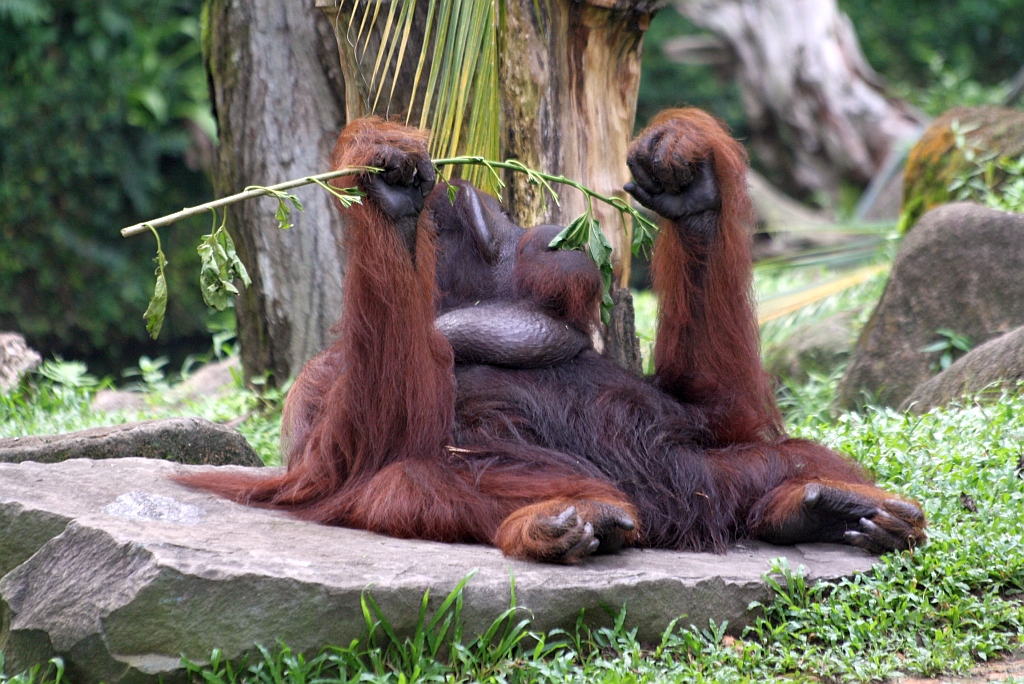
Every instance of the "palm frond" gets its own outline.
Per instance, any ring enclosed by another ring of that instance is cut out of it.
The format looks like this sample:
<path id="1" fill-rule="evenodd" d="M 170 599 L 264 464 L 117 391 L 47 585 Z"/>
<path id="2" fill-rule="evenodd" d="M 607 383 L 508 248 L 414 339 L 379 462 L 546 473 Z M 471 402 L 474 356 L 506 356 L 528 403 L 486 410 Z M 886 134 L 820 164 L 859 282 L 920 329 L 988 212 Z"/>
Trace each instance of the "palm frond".
<path id="1" fill-rule="evenodd" d="M 494 159 L 500 156 L 498 72 L 498 30 L 503 0 L 370 0 L 351 0 L 347 33 L 368 93 L 365 111 L 390 118 L 395 112 L 405 112 L 406 124 L 414 121 L 414 111 L 419 110 L 418 126 L 432 130 L 430 149 L 434 157 L 473 155 Z M 485 168 L 472 167 L 464 171 L 468 180 L 495 193 L 498 186 Z M 417 49 L 418 53 L 410 91 L 405 93 L 398 87 L 408 55 Z M 417 3 L 425 3 L 426 17 L 420 36 L 416 30 Z M 357 22 L 358 30 L 353 41 L 350 35 Z M 453 166 L 444 170 L 450 178 Z M 390 5 L 385 13 L 382 4 Z"/>
<path id="2" fill-rule="evenodd" d="M 393 94 L 395 84 L 404 59 L 405 49 L 411 29 L 412 20 L 415 10 L 416 0 L 406 0 L 402 5 L 401 12 L 396 22 L 394 18 L 398 3 L 392 2 L 389 10 L 381 43 L 381 49 L 377 54 L 370 82 L 377 84 L 371 111 L 376 111 L 388 72 L 394 67 L 394 76 L 390 92 Z M 393 58 L 396 48 L 400 43 L 401 47 L 397 60 L 393 62 Z M 384 71 L 378 81 L 377 74 L 383 61 Z M 385 45 L 388 45 L 387 58 L 383 59 Z M 394 40 L 389 42 L 388 38 L 391 34 L 394 27 Z"/>
<path id="3" fill-rule="evenodd" d="M 765 299 L 759 302 L 757 308 L 758 321 L 760 325 L 815 304 L 826 298 L 865 282 L 887 269 L 889 264 L 877 264 L 857 269 L 851 273 L 847 273 L 818 284 L 779 294 Z"/>
<path id="4" fill-rule="evenodd" d="M 815 246 L 789 254 L 760 261 L 755 264 L 755 278 L 760 274 L 770 282 L 780 282 L 777 274 L 786 273 L 781 282 L 789 280 L 792 284 L 787 288 L 759 298 L 757 310 L 759 324 L 764 332 L 764 324 L 771 322 L 774 327 L 783 320 L 798 319 L 835 296 L 845 297 L 848 292 L 859 288 L 890 268 L 900 240 L 891 223 L 881 224 L 862 224 L 836 224 L 835 230 L 847 230 L 855 237 L 839 244 Z M 822 272 L 833 275 L 823 282 L 819 279 Z"/>

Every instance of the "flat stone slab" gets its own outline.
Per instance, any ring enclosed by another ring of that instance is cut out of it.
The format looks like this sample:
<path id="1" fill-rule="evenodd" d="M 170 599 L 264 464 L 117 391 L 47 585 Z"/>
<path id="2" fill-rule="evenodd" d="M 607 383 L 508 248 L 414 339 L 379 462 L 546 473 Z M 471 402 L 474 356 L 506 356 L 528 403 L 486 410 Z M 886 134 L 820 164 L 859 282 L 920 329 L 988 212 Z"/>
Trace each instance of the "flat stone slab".
<path id="1" fill-rule="evenodd" d="M 205 663 L 216 646 L 230 659 L 253 651 L 253 643 L 271 646 L 280 641 L 299 651 L 314 652 L 326 644 L 346 644 L 364 634 L 360 595 L 369 590 L 398 634 L 413 633 L 423 593 L 430 588 L 432 609 L 470 572 L 477 571 L 465 589 L 462 616 L 466 639 L 481 631 L 510 604 L 510 575 L 514 577 L 518 610 L 538 630 L 572 626 L 582 610 L 593 625 L 610 624 L 612 614 L 626 606 L 626 625 L 638 628 L 639 639 L 656 643 L 671 620 L 685 614 L 684 625 L 727 621 L 735 634 L 751 619 L 748 603 L 770 598 L 763 576 L 774 558 L 786 557 L 792 568 L 803 566 L 811 580 L 838 578 L 871 568 L 874 558 L 853 547 L 826 545 L 779 547 L 750 542 L 737 545 L 724 555 L 638 550 L 589 559 L 581 566 L 565 567 L 510 560 L 491 547 L 399 540 L 366 532 L 306 523 L 281 513 L 242 506 L 174 484 L 166 476 L 196 468 L 163 461 L 129 458 L 103 461 L 73 460 L 55 464 L 0 464 L 0 646 L 13 673 L 58 654 L 65 658 L 73 682 L 184 682 L 179 656 Z"/>
<path id="2" fill-rule="evenodd" d="M 94 428 L 59 435 L 37 435 L 0 439 L 0 462 L 15 463 L 30 461 L 53 463 L 77 458 L 96 459 L 116 459 L 130 457 L 160 459 L 195 465 L 237 465 L 258 467 L 263 465 L 262 461 L 243 436 L 234 429 L 197 417 L 178 417 Z"/>

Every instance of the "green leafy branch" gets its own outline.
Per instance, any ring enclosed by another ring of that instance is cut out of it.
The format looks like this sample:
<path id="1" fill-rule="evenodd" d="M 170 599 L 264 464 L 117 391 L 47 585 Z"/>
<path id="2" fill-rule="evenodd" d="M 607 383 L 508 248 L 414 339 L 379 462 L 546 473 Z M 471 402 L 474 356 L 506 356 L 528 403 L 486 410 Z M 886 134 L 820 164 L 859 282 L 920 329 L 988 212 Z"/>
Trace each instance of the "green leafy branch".
<path id="1" fill-rule="evenodd" d="M 246 287 L 251 286 L 251 280 L 244 265 L 238 257 L 232 239 L 226 229 L 226 210 L 221 213 L 221 220 L 218 226 L 216 209 L 210 209 L 213 216 L 213 228 L 210 234 L 203 236 L 197 251 L 201 259 L 200 281 L 203 298 L 207 305 L 222 311 L 226 309 L 230 302 L 230 296 L 238 295 L 239 291 L 234 283 L 237 279 Z M 288 212 L 284 200 L 279 198 L 280 205 L 277 214 L 277 218 L 282 228 L 287 228 Z M 293 197 L 297 209 L 301 210 L 301 204 Z"/>
<path id="2" fill-rule="evenodd" d="M 212 209 L 217 209 L 250 199 L 268 195 L 276 197 L 279 202 L 296 199 L 283 191 L 311 184 L 317 184 L 328 189 L 334 194 L 336 190 L 326 185 L 326 181 L 339 177 L 369 172 L 377 172 L 381 170 L 373 167 L 347 167 L 339 170 L 288 181 L 268 187 L 258 186 L 250 186 L 242 192 L 192 207 L 152 220 L 130 226 L 120 230 L 122 237 L 128 237 L 143 233 L 150 229 L 166 226 L 189 217 L 202 214 Z M 358 191 L 353 188 L 347 188 L 336 192 L 347 197 L 358 196 Z M 358 203 L 358 199 L 352 199 L 344 206 L 350 206 L 351 202 Z M 301 205 L 296 205 L 301 211 Z"/>
<path id="3" fill-rule="evenodd" d="M 121 233 L 124 238 L 151 230 L 157 240 L 157 280 L 153 296 L 144 315 L 150 335 L 155 339 L 160 332 L 167 305 L 166 261 L 156 229 L 207 211 L 213 213 L 213 227 L 210 234 L 203 236 L 198 249 L 201 260 L 200 281 L 204 302 L 220 311 L 228 307 L 232 296 L 239 294 L 236 282 L 247 288 L 252 283 L 226 228 L 226 209 L 221 213 L 219 223 L 217 210 L 255 197 L 270 196 L 278 202 L 275 217 L 281 230 L 292 228 L 291 210 L 303 211 L 299 198 L 286 191 L 303 185 L 315 184 L 332 194 L 345 209 L 362 201 L 363 193 L 355 187 L 338 189 L 325 181 L 342 176 L 381 171 L 373 167 L 350 167 L 342 170 L 297 179 L 272 186 L 249 186 L 242 192 L 123 229 Z M 607 322 L 612 302 L 610 296 L 612 281 L 612 247 L 603 233 L 593 211 L 594 200 L 606 203 L 619 211 L 625 226 L 627 213 L 633 219 L 632 252 L 637 255 L 650 249 L 657 231 L 656 225 L 619 197 L 604 196 L 571 179 L 536 171 L 513 159 L 498 162 L 479 156 L 462 156 L 435 160 L 435 166 L 462 165 L 485 166 L 493 178 L 499 200 L 504 183 L 496 169 L 506 169 L 526 174 L 530 184 L 541 186 L 559 206 L 559 196 L 551 184 L 567 185 L 584 193 L 586 209 L 549 243 L 552 248 L 585 250 L 601 271 L 604 284 L 602 319 Z M 454 201 L 456 187 L 448 183 L 449 200 Z"/>
<path id="4" fill-rule="evenodd" d="M 251 280 L 243 264 L 237 255 L 233 241 L 226 229 L 226 209 L 222 212 L 219 224 L 217 210 L 245 200 L 263 196 L 274 197 L 279 204 L 275 214 L 279 229 L 286 230 L 292 227 L 291 218 L 292 208 L 301 212 L 304 208 L 297 197 L 286 190 L 310 184 L 317 184 L 338 199 L 344 208 L 361 202 L 362 192 L 354 187 L 339 189 L 329 185 L 326 181 L 342 176 L 380 171 L 373 167 L 350 167 L 340 170 L 294 180 L 271 186 L 249 186 L 242 192 L 122 229 L 122 237 L 128 237 L 150 231 L 157 240 L 156 274 L 157 278 L 153 295 L 144 314 L 148 332 L 154 340 L 158 337 L 166 312 L 168 294 L 165 270 L 167 263 L 156 229 L 208 211 L 213 214 L 213 227 L 210 234 L 203 236 L 197 249 L 201 259 L 200 282 L 203 298 L 207 305 L 222 311 L 228 307 L 231 297 L 240 293 L 234 282 L 240 281 L 245 288 L 251 285 Z"/>

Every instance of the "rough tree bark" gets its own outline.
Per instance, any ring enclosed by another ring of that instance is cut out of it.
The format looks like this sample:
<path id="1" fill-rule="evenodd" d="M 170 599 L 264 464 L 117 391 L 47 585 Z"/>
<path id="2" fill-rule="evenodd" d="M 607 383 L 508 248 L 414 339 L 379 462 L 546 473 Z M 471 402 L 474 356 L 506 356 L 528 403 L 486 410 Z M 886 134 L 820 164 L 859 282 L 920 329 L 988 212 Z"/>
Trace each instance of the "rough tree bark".
<path id="1" fill-rule="evenodd" d="M 518 158 L 528 166 L 574 178 L 603 195 L 630 199 L 621 188 L 631 178 L 625 163 L 627 147 L 633 133 L 640 78 L 643 38 L 652 14 L 665 3 L 657 0 L 558 0 L 541 4 L 528 0 L 507 0 L 505 25 L 500 35 L 500 78 L 502 110 L 502 151 L 506 156 Z M 636 341 L 631 298 L 628 293 L 632 224 L 609 206 L 595 203 L 594 211 L 613 248 L 616 277 L 611 324 L 604 329 L 604 352 L 624 367 L 640 372 L 639 345 Z M 565 225 L 585 210 L 582 196 L 570 190 L 562 194 L 560 207 L 549 201 L 545 207 L 539 187 L 528 185 L 522 175 L 507 176 L 509 206 L 524 226 L 545 223 Z"/>
<path id="2" fill-rule="evenodd" d="M 562 0 L 536 4 L 533 0 L 508 0 L 501 46 L 500 80 L 502 109 L 502 150 L 505 155 L 520 159 L 525 165 L 578 180 L 601 194 L 629 199 L 621 188 L 630 178 L 625 162 L 627 145 L 632 138 L 640 76 L 642 41 L 652 15 L 664 2 L 645 0 L 593 0 L 589 2 Z M 527 184 L 523 175 L 509 175 L 509 205 L 523 225 L 550 223 L 564 225 L 584 211 L 583 197 L 566 190 L 560 208 L 549 201 L 544 209 L 541 189 Z M 620 284 L 628 281 L 629 226 L 623 226 L 617 211 L 597 204 L 594 209 L 615 250 L 616 263 L 621 263 Z"/>
<path id="3" fill-rule="evenodd" d="M 506 0 L 499 33 L 498 54 L 501 113 L 501 154 L 542 171 L 572 178 L 605 195 L 628 198 L 621 187 L 630 179 L 625 162 L 627 144 L 632 137 L 640 75 L 640 65 L 643 36 L 653 13 L 668 0 L 544 0 Z M 546 223 L 565 225 L 585 210 L 582 196 L 568 188 L 561 195 L 561 206 L 543 200 L 540 188 L 528 185 L 523 174 L 506 173 L 505 203 L 524 227 Z M 615 296 L 619 320 L 605 331 L 605 348 L 620 364 L 640 370 L 638 348 L 632 336 L 631 303 L 626 293 Z M 596 202 L 594 210 L 614 249 L 617 284 L 628 283 L 631 224 L 623 225 L 617 211 Z M 351 118 L 369 111 L 359 85 L 369 82 L 374 60 L 357 61 L 350 41 L 339 35 L 342 65 L 349 88 L 348 111 Z M 393 112 L 406 112 L 416 60 L 407 59 L 390 105 Z M 317 6 L 324 10 L 344 35 L 352 5 L 338 14 L 336 0 L 317 0 Z M 421 30 L 411 36 L 407 50 L 419 54 L 425 8 L 417 5 L 417 25 Z M 374 55 L 384 20 L 380 17 L 368 53 Z"/>
<path id="4" fill-rule="evenodd" d="M 801 197 L 818 190 L 834 195 L 842 179 L 865 184 L 876 174 L 895 145 L 920 133 L 927 118 L 904 102 L 886 95 L 882 81 L 865 60 L 849 18 L 839 10 L 835 0 L 677 0 L 675 7 L 697 25 L 721 37 L 733 54 L 747 118 L 753 135 L 750 144 L 758 160 L 769 169 L 787 192 Z M 707 53 L 698 57 L 707 62 Z"/>
<path id="5" fill-rule="evenodd" d="M 218 197 L 238 192 L 248 185 L 269 185 L 327 169 L 334 140 L 345 121 L 344 86 L 334 34 L 330 23 L 307 2 L 209 0 L 205 9 L 204 51 L 219 130 L 219 144 L 214 176 Z M 292 213 L 293 229 L 281 232 L 275 219 L 276 201 L 266 199 L 233 205 L 228 215 L 228 227 L 254 283 L 234 301 L 245 377 L 270 373 L 277 384 L 298 372 L 304 362 L 329 343 L 329 331 L 340 311 L 344 260 L 338 239 L 343 225 L 326 192 L 311 186 L 297 191 L 306 211 Z"/>

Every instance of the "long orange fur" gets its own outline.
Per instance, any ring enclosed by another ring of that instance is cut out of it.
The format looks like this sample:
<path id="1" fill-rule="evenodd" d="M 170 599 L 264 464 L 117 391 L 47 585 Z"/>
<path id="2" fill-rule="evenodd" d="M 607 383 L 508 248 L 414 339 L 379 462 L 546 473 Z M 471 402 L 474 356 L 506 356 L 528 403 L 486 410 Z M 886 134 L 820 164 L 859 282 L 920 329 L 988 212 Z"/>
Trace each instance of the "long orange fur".
<path id="1" fill-rule="evenodd" d="M 824 483 L 885 504 L 899 499 L 871 485 L 858 466 L 820 445 L 787 438 L 759 354 L 758 334 L 752 301 L 749 232 L 752 210 L 745 186 L 746 155 L 716 120 L 697 109 L 663 112 L 638 139 L 654 128 L 674 138 L 674 152 L 686 160 L 713 159 L 722 203 L 715 238 L 706 244 L 688 238 L 684 227 L 664 220 L 653 258 L 654 284 L 661 306 L 655 356 L 657 390 L 590 352 L 554 368 L 523 371 L 483 367 L 462 369 L 457 391 L 451 347 L 434 326 L 437 286 L 434 212 L 425 209 L 419 217 L 414 259 L 398 237 L 393 223 L 370 198 L 346 211 L 348 265 L 343 310 L 334 344 L 304 367 L 287 398 L 283 428 L 288 470 L 270 477 L 214 472 L 184 476 L 177 479 L 243 503 L 286 509 L 308 520 L 365 529 L 400 537 L 496 544 L 508 555 L 541 560 L 557 559 L 558 541 L 545 538 L 542 522 L 571 504 L 584 516 L 610 504 L 637 521 L 637 528 L 625 535 L 627 543 L 671 548 L 722 549 L 731 536 L 767 534 L 800 512 L 806 483 Z M 553 235 L 544 227 L 523 237 L 514 256 L 514 285 L 501 296 L 530 299 L 567 324 L 588 332 L 595 325 L 601 277 L 581 253 L 552 253 L 545 247 Z M 341 133 L 332 160 L 334 168 L 375 164 L 380 150 L 388 146 L 416 158 L 426 158 L 427 133 L 372 118 L 355 121 Z M 446 200 L 437 200 L 448 221 L 461 221 Z M 585 390 L 594 394 L 578 408 L 567 408 Z M 557 450 L 554 444 L 578 444 L 578 451 Z"/>

